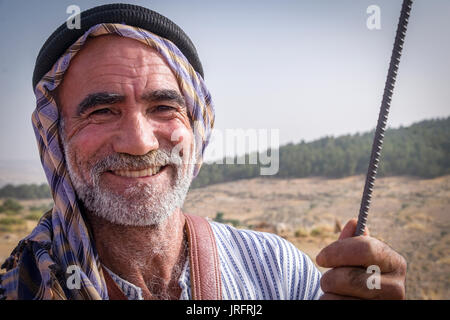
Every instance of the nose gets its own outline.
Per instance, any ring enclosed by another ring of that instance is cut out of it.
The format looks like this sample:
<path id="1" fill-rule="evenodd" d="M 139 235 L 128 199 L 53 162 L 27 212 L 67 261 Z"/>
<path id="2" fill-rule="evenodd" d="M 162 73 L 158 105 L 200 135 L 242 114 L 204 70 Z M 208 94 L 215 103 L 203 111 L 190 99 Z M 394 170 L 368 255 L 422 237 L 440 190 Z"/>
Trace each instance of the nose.
<path id="1" fill-rule="evenodd" d="M 144 155 L 153 150 L 158 149 L 159 145 L 158 139 L 155 135 L 155 128 L 149 119 L 137 111 L 136 113 L 124 115 L 121 121 L 113 146 L 115 152 L 120 153 L 126 153 L 132 155 Z"/>

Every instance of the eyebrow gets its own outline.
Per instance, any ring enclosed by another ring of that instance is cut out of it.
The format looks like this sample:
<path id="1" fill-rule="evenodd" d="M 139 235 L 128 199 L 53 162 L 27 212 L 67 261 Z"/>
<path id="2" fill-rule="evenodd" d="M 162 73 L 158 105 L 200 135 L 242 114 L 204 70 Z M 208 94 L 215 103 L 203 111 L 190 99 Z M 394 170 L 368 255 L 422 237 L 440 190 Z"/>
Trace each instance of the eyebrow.
<path id="1" fill-rule="evenodd" d="M 125 96 L 119 94 L 106 92 L 95 92 L 97 93 L 92 93 L 86 96 L 79 104 L 77 108 L 77 115 L 80 115 L 84 113 L 88 110 L 94 107 L 101 105 L 110 104 L 114 104 L 125 100 Z"/>
<path id="2" fill-rule="evenodd" d="M 77 115 L 81 115 L 90 109 L 100 105 L 109 105 L 118 103 L 123 102 L 126 98 L 125 96 L 120 94 L 107 92 L 96 92 L 88 95 L 80 102 L 77 108 Z M 175 102 L 181 106 L 185 108 L 185 101 L 181 94 L 174 90 L 162 89 L 164 90 L 157 90 L 146 92 L 140 98 L 148 102 L 152 102 L 171 101 Z"/>
<path id="3" fill-rule="evenodd" d="M 145 93 L 140 97 L 144 100 L 150 102 L 172 101 L 180 105 L 180 106 L 185 107 L 185 100 L 181 94 L 174 90 L 162 89 L 164 90 L 160 90 L 150 91 Z"/>

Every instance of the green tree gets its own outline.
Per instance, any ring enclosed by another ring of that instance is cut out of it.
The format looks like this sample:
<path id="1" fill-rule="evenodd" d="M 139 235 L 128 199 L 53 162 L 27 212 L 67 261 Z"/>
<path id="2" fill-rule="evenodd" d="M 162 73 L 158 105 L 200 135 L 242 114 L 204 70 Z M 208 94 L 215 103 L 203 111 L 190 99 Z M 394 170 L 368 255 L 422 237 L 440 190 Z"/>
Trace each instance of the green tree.
<path id="1" fill-rule="evenodd" d="M 216 218 L 215 216 L 214 221 L 221 223 L 225 222 L 224 221 L 224 213 L 222 212 L 217 212 L 216 214 Z"/>

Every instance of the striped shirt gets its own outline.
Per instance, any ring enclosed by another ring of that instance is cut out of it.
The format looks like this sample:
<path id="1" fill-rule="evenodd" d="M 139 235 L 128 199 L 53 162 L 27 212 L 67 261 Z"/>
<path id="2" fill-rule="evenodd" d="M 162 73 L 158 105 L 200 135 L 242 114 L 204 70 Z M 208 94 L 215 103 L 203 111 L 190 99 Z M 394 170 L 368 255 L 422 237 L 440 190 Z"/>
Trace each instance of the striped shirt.
<path id="1" fill-rule="evenodd" d="M 270 233 L 239 229 L 223 224 L 210 221 L 217 245 L 221 270 L 222 288 L 222 297 L 226 300 L 273 300 L 277 299 L 286 300 L 303 300 L 318 299 L 323 293 L 320 287 L 320 272 L 308 256 L 296 248 L 293 244 L 278 236 Z M 142 289 L 116 275 L 110 270 L 106 269 L 127 297 L 131 300 L 142 300 Z M 187 259 L 178 282 L 182 291 L 179 300 L 187 300 L 191 299 L 189 260 Z"/>

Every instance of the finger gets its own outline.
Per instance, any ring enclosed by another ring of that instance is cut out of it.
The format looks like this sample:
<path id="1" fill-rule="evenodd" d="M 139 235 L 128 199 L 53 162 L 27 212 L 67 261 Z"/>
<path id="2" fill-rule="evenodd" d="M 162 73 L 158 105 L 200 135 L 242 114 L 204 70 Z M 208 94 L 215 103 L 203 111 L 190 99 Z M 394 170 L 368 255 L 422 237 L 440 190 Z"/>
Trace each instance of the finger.
<path id="1" fill-rule="evenodd" d="M 358 300 L 357 298 L 346 296 L 337 295 L 332 293 L 324 293 L 320 298 L 320 300 Z"/>
<path id="2" fill-rule="evenodd" d="M 364 268 L 353 268 L 343 267 L 341 268 L 335 268 L 328 271 L 321 277 L 321 288 L 325 293 L 334 294 L 342 296 L 349 296 L 364 299 L 405 299 L 405 290 L 401 277 L 396 275 L 384 274 L 374 274 L 371 272 L 368 273 Z"/>
<path id="3" fill-rule="evenodd" d="M 384 243 L 372 237 L 359 236 L 336 241 L 331 244 L 320 251 L 315 260 L 319 266 L 327 268 L 346 267 L 354 266 L 366 268 L 371 265 L 377 265 L 380 269 L 382 273 L 389 273 L 397 270 L 401 273 L 406 272 L 406 268 L 405 259 Z"/>
<path id="4" fill-rule="evenodd" d="M 355 218 L 353 218 L 347 222 L 340 234 L 339 239 L 340 240 L 347 238 L 353 237 L 355 233 L 357 225 L 357 219 Z M 367 236 L 369 236 L 369 232 L 367 226 L 364 231 L 364 235 Z"/>

